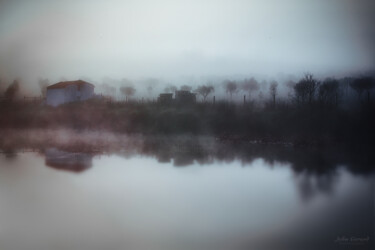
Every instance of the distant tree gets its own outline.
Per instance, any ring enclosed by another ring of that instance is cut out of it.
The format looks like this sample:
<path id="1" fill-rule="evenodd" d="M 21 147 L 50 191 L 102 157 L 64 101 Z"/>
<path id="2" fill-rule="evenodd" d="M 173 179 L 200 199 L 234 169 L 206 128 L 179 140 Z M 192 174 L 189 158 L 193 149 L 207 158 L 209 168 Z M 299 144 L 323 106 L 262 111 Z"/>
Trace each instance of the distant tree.
<path id="1" fill-rule="evenodd" d="M 269 90 L 271 97 L 273 101 L 273 107 L 277 106 L 276 105 L 276 99 L 277 91 L 278 83 L 276 81 L 272 81 L 270 85 Z"/>
<path id="2" fill-rule="evenodd" d="M 251 97 L 252 93 L 258 91 L 259 89 L 259 83 L 253 78 L 249 78 L 251 79 L 245 79 L 242 84 L 241 86 L 244 91 L 248 93 L 249 100 Z"/>
<path id="3" fill-rule="evenodd" d="M 125 86 L 127 87 L 121 87 L 120 90 L 122 94 L 126 97 L 126 101 L 128 101 L 130 100 L 128 99 L 134 95 L 136 91 L 134 87 L 130 86 Z"/>
<path id="4" fill-rule="evenodd" d="M 314 101 L 315 97 L 319 84 L 319 82 L 314 78 L 312 74 L 307 73 L 298 83 L 294 86 L 295 96 L 297 103 L 304 104 L 308 103 L 310 104 Z"/>
<path id="5" fill-rule="evenodd" d="M 358 96 L 359 101 L 360 100 L 363 93 L 364 92 L 366 91 L 367 93 L 367 98 L 369 103 L 370 101 L 370 92 L 373 87 L 374 89 L 375 84 L 374 79 L 370 77 L 364 77 L 356 79 L 354 81 L 350 83 L 350 87 L 356 91 Z"/>
<path id="6" fill-rule="evenodd" d="M 307 98 L 308 94 L 307 93 L 307 88 L 305 83 L 299 82 L 294 87 L 295 99 L 298 104 L 303 104 L 307 103 Z"/>
<path id="7" fill-rule="evenodd" d="M 238 89 L 237 83 L 234 81 L 228 80 L 224 82 L 224 87 L 225 85 L 226 92 L 230 94 L 230 98 L 232 101 L 232 95 L 237 92 L 237 87 Z"/>
<path id="8" fill-rule="evenodd" d="M 4 97 L 9 100 L 11 101 L 15 99 L 20 90 L 20 85 L 18 80 L 14 80 L 13 83 L 8 86 L 4 93 Z"/>
<path id="9" fill-rule="evenodd" d="M 202 85 L 198 87 L 195 92 L 202 96 L 204 101 L 206 101 L 207 96 L 214 91 L 214 87 L 210 85 Z"/>
<path id="10" fill-rule="evenodd" d="M 45 98 L 46 96 L 47 88 L 50 84 L 48 79 L 39 79 L 38 84 L 40 88 L 40 92 L 42 97 Z"/>
<path id="11" fill-rule="evenodd" d="M 333 104 L 338 105 L 339 99 L 339 84 L 337 80 L 332 78 L 328 78 L 324 80 L 324 81 L 319 87 L 318 95 L 318 99 L 321 104 L 327 105 L 331 105 Z"/>
<path id="12" fill-rule="evenodd" d="M 192 89 L 192 87 L 188 85 L 184 85 L 180 87 L 180 90 L 187 91 L 191 91 Z"/>

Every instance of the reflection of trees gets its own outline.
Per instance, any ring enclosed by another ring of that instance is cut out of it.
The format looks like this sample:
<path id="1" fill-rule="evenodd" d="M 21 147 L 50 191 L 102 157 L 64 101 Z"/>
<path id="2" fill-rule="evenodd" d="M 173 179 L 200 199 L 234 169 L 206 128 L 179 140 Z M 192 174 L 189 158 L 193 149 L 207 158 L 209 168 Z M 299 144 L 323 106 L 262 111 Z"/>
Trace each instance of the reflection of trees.
<path id="1" fill-rule="evenodd" d="M 345 165 L 353 173 L 365 174 L 371 172 L 373 169 L 375 157 L 370 155 L 369 149 L 361 149 L 353 150 L 326 148 L 319 149 L 315 148 L 296 148 L 291 146 L 279 145 L 269 145 L 255 144 L 247 142 L 221 142 L 217 141 L 212 138 L 182 137 L 161 137 L 159 138 L 151 137 L 143 140 L 142 147 L 134 152 L 138 154 L 144 154 L 154 156 L 159 159 L 168 159 L 167 161 L 178 158 L 191 163 L 195 161 L 202 164 L 211 164 L 214 160 L 230 162 L 236 159 L 240 160 L 246 165 L 258 158 L 262 158 L 268 163 L 272 165 L 276 162 L 281 162 L 290 163 L 295 173 L 306 173 L 310 175 L 324 175 L 334 172 L 339 165 Z"/>
<path id="2" fill-rule="evenodd" d="M 6 159 L 8 160 L 12 160 L 16 158 L 17 158 L 17 150 L 16 150 L 13 148 L 7 148 L 9 149 L 5 149 L 0 152 L 4 154 Z"/>
<path id="3" fill-rule="evenodd" d="M 18 149 L 31 148 L 38 149 L 46 156 L 46 165 L 56 168 L 79 172 L 92 166 L 92 157 L 97 154 L 117 154 L 127 158 L 139 155 L 154 157 L 161 163 L 172 162 L 174 166 L 187 166 L 197 163 L 203 165 L 213 164 L 215 161 L 230 162 L 237 160 L 241 161 L 244 166 L 250 165 L 254 160 L 261 158 L 268 164 L 276 167 L 281 163 L 288 163 L 295 174 L 294 178 L 303 200 L 308 200 L 316 194 L 322 192 L 328 194 L 334 190 L 338 166 L 345 166 L 352 174 L 367 175 L 373 171 L 375 164 L 375 156 L 371 153 L 371 149 L 358 147 L 349 149 L 329 148 L 313 148 L 295 147 L 277 144 L 262 144 L 239 140 L 230 140 L 220 141 L 213 137 L 193 136 L 150 136 L 146 137 L 130 137 L 113 139 L 109 141 L 91 140 L 86 141 L 78 139 L 70 141 L 65 144 L 54 143 L 49 140 L 45 143 L 28 141 L 16 142 L 12 139 L 12 144 L 0 144 L 0 148 L 5 152 L 5 145 L 13 149 L 8 155 L 16 155 Z"/>
<path id="4" fill-rule="evenodd" d="M 300 173 L 295 175 L 294 178 L 300 194 L 303 201 L 308 201 L 316 195 L 320 193 L 330 194 L 335 190 L 333 190 L 337 181 L 337 175 L 335 172 L 331 172 L 321 175 L 313 175 L 306 173 Z"/>
<path id="5" fill-rule="evenodd" d="M 12 157 L 21 149 L 23 150 L 28 148 L 48 152 L 48 148 L 56 148 L 61 151 L 68 152 L 80 152 L 88 155 L 105 154 L 117 154 L 126 157 L 131 157 L 135 155 L 145 155 L 157 158 L 161 162 L 174 162 L 176 166 L 189 165 L 195 162 L 202 164 L 212 164 L 214 160 L 228 162 L 239 160 L 246 166 L 256 159 L 261 158 L 265 160 L 268 164 L 272 165 L 276 162 L 290 163 L 292 168 L 295 173 L 306 173 L 310 175 L 324 175 L 328 173 L 334 172 L 338 165 L 345 165 L 352 173 L 361 174 L 366 174 L 370 172 L 374 169 L 375 157 L 371 148 L 361 147 L 349 148 L 315 148 L 295 147 L 279 144 L 266 144 L 237 140 L 226 140 L 222 141 L 212 137 L 190 136 L 145 136 L 143 137 L 130 137 L 107 140 L 83 140 L 77 139 L 63 143 L 54 142 L 48 137 L 46 142 L 40 141 L 35 142 L 24 140 L 17 141 L 15 140 L 0 144 L 1 151 Z"/>
<path id="6" fill-rule="evenodd" d="M 147 155 L 156 156 L 159 162 L 169 162 L 173 161 L 174 166 L 185 166 L 193 164 L 195 160 L 196 161 L 201 164 L 206 164 L 210 163 L 208 157 L 210 154 L 208 150 L 195 139 L 189 138 L 180 139 L 176 140 L 169 137 L 160 137 L 156 138 L 148 138 L 144 140 L 143 146 L 138 153 Z"/>
<path id="7" fill-rule="evenodd" d="M 355 174 L 361 174 L 365 175 L 373 171 L 375 159 L 368 157 L 368 150 L 359 149 L 349 154 L 347 150 L 343 149 L 333 149 L 325 148 L 321 149 L 311 148 L 297 148 L 289 146 L 277 145 L 268 145 L 234 142 L 227 142 L 223 143 L 210 139 L 204 140 L 194 137 L 174 139 L 170 137 L 164 138 L 151 138 L 144 140 L 142 149 L 137 153 L 156 157 L 161 162 L 173 162 L 175 166 L 185 166 L 190 165 L 197 161 L 200 164 L 212 164 L 214 160 L 228 162 L 239 160 L 246 166 L 255 160 L 261 158 L 268 164 L 277 166 L 277 163 L 289 163 L 294 173 L 294 179 L 301 197 L 303 201 L 307 201 L 321 193 L 330 195 L 333 191 L 338 178 L 337 168 L 340 166 L 346 166 L 349 171 Z"/>

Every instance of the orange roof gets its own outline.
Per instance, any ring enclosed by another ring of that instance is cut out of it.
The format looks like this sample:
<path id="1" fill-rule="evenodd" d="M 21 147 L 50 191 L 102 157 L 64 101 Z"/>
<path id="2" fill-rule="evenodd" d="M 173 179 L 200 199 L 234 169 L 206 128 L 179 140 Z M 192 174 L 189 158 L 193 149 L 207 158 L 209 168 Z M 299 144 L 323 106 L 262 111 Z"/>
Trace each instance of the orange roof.
<path id="1" fill-rule="evenodd" d="M 85 84 L 88 84 L 93 86 L 94 88 L 94 85 L 85 81 L 81 80 L 77 80 L 75 81 L 69 81 L 59 82 L 55 84 L 48 86 L 47 89 L 55 89 L 64 88 L 71 85 L 77 85 L 78 87 L 79 88 Z"/>

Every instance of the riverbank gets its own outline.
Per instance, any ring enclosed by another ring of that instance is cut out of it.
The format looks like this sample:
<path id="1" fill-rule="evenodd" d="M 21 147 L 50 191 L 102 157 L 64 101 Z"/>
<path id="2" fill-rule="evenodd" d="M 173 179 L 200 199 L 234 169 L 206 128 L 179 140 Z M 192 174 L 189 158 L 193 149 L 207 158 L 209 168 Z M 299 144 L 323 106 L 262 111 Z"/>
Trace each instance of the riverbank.
<path id="1" fill-rule="evenodd" d="M 343 109 L 336 107 L 327 107 L 316 105 L 298 107 L 288 103 L 280 104 L 276 107 L 270 107 L 256 108 L 252 104 L 238 105 L 229 102 L 207 103 L 198 103 L 191 105 L 164 105 L 154 102 L 138 102 L 128 103 L 94 100 L 86 102 L 66 104 L 55 108 L 36 103 L 25 103 L 21 102 L 3 103 L 0 107 L 0 130 L 18 129 L 23 130 L 63 130 L 86 131 L 99 131 L 103 133 L 108 133 L 125 135 L 162 136 L 168 135 L 209 136 L 223 140 L 251 142 L 270 144 L 290 144 L 294 146 L 313 146 L 364 145 L 374 146 L 375 138 L 373 131 L 375 124 L 374 114 L 375 110 L 372 106 L 366 106 L 355 109 Z"/>

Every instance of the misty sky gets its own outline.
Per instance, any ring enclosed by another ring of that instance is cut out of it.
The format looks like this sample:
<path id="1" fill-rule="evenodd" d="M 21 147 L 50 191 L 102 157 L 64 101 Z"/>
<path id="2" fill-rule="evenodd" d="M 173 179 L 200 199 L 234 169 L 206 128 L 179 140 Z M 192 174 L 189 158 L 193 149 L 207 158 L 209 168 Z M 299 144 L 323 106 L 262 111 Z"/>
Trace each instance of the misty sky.
<path id="1" fill-rule="evenodd" d="M 374 23 L 375 0 L 227 0 L 160 0 L 156 1 L 140 0 L 124 1 L 108 0 L 80 0 L 52 1 L 42 0 L 8 1 L 0 0 L 0 78 L 9 80 L 15 77 L 23 79 L 36 79 L 40 77 L 47 77 L 53 80 L 86 77 L 99 80 L 105 77 L 119 78 L 199 76 L 264 75 L 292 74 L 300 75 L 308 71 L 318 75 L 342 75 L 367 72 L 374 69 L 375 61 L 375 38 Z"/>

